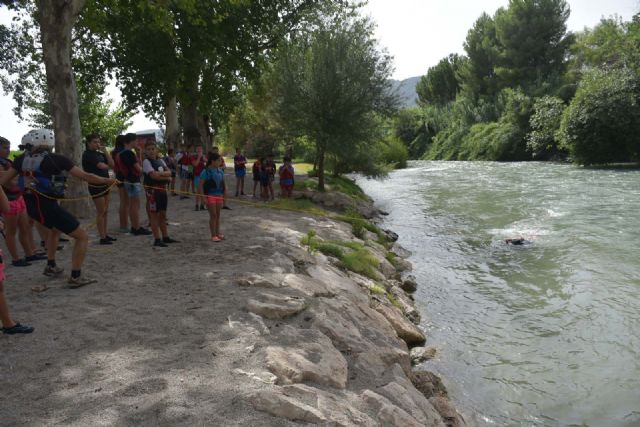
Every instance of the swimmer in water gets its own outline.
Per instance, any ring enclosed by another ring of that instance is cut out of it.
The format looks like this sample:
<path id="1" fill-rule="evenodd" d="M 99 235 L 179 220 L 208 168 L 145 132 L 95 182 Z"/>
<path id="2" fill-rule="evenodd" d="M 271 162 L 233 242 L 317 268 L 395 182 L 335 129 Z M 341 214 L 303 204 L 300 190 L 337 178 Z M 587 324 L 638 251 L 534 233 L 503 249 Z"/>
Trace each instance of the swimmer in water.
<path id="1" fill-rule="evenodd" d="M 531 244 L 532 242 L 523 238 L 524 237 L 517 237 L 519 238 L 507 239 L 506 238 L 505 243 L 508 245 L 524 245 Z"/>

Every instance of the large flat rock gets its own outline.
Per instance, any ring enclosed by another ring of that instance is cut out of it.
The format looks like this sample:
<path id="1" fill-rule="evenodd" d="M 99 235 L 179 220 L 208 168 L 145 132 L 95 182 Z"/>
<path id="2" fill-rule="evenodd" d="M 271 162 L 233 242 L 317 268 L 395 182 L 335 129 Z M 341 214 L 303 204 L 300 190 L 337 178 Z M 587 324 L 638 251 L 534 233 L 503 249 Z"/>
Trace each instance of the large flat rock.
<path id="1" fill-rule="evenodd" d="M 301 330 L 286 326 L 282 329 L 281 334 L 287 337 L 285 345 L 270 346 L 265 349 L 267 367 L 278 379 L 278 384 L 288 384 L 310 382 L 326 385 L 340 389 L 345 389 L 347 382 L 347 362 L 342 354 L 336 349 L 325 335 L 314 329 L 307 329 Z"/>

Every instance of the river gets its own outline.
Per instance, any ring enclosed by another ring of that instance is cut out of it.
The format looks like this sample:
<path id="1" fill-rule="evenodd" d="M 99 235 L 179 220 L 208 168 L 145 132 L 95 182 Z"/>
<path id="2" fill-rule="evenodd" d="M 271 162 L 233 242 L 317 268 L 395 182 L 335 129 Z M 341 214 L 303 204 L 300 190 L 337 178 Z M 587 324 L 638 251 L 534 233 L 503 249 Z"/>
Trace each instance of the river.
<path id="1" fill-rule="evenodd" d="M 429 345 L 439 348 L 437 357 L 424 367 L 442 375 L 454 401 L 474 415 L 475 422 L 482 426 L 640 426 L 640 171 L 582 169 L 571 165 L 536 163 L 428 162 L 411 162 L 408 169 L 394 172 L 384 181 L 358 179 L 358 183 L 388 215 L 383 225 L 400 234 L 399 244 L 410 250 L 419 287 L 415 297 L 422 312 Z M 504 238 L 523 236 L 533 243 L 523 246 L 506 246 Z"/>

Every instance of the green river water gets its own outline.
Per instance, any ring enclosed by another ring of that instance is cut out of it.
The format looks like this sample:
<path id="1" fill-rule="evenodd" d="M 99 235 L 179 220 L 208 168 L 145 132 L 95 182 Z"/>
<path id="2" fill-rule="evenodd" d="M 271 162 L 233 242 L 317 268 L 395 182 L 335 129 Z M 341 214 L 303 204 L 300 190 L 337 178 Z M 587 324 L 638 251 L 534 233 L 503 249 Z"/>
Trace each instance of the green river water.
<path id="1" fill-rule="evenodd" d="M 399 243 L 409 251 L 420 286 L 415 296 L 423 314 L 428 343 L 439 348 L 437 359 L 427 362 L 425 367 L 442 375 L 452 397 L 479 425 L 538 426 L 640 426 L 640 171 L 582 169 L 569 165 L 534 163 L 444 162 L 412 162 L 408 169 L 397 171 L 384 181 L 358 179 L 358 183 L 388 215 L 383 225 L 399 233 Z M 533 243 L 522 247 L 507 246 L 502 239 L 521 235 Z"/>

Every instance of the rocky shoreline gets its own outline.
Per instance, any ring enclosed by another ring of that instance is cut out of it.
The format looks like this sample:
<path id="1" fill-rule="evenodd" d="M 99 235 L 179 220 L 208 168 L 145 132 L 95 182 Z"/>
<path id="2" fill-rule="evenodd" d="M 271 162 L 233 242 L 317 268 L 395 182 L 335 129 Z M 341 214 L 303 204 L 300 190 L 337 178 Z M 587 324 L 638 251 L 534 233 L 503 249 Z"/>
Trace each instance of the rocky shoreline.
<path id="1" fill-rule="evenodd" d="M 252 274 L 241 277 L 236 282 L 238 286 L 264 289 L 247 302 L 246 310 L 260 318 L 263 333 L 260 353 L 273 385 L 251 393 L 246 397 L 256 409 L 288 420 L 322 425 L 419 426 L 466 426 L 464 419 L 452 405 L 440 378 L 430 372 L 412 368 L 434 356 L 435 349 L 423 346 L 427 338 L 419 326 L 421 317 L 415 306 L 411 295 L 418 286 L 413 276 L 408 275 L 412 267 L 406 259 L 410 254 L 396 243 L 397 235 L 390 230 L 374 232 L 331 219 L 324 219 L 305 235 L 294 231 L 288 241 L 292 250 L 284 255 L 294 264 L 296 272 L 283 277 Z M 296 195 L 337 212 L 357 212 L 363 218 L 376 219 L 380 213 L 370 201 L 355 200 L 340 193 L 319 193 L 307 191 Z M 358 252 L 359 257 L 370 255 L 375 272 L 355 273 L 340 258 L 345 255 L 334 247 Z"/>
<path id="2" fill-rule="evenodd" d="M 14 316 L 37 327 L 34 333 L 23 337 L 0 336 L 0 381 L 8 394 L 0 408 L 0 419 L 7 425 L 178 425 L 269 426 L 312 425 L 343 426 L 459 426 L 465 423 L 450 403 L 440 378 L 411 364 L 433 356 L 433 349 L 421 347 L 426 339 L 410 294 L 418 285 L 411 279 L 407 253 L 394 242 L 397 236 L 374 225 L 379 213 L 370 201 L 333 192 L 319 193 L 308 191 L 295 195 L 303 200 L 265 204 L 246 197 L 229 200 L 233 209 L 222 214 L 226 241 L 212 244 L 206 232 L 206 213 L 194 210 L 191 200 L 170 199 L 169 232 L 181 242 L 167 248 L 151 248 L 151 239 L 114 232 L 119 240 L 111 247 L 98 246 L 96 230 L 88 224 L 92 242 L 86 264 L 88 275 L 99 275 L 99 283 L 75 290 L 66 289 L 66 280 L 45 278 L 38 266 L 7 269 L 6 289 Z M 70 249 L 59 252 L 59 264 L 68 268 Z M 117 217 L 118 202 L 115 196 L 109 212 L 112 219 Z M 48 290 L 32 293 L 32 287 Z"/>

